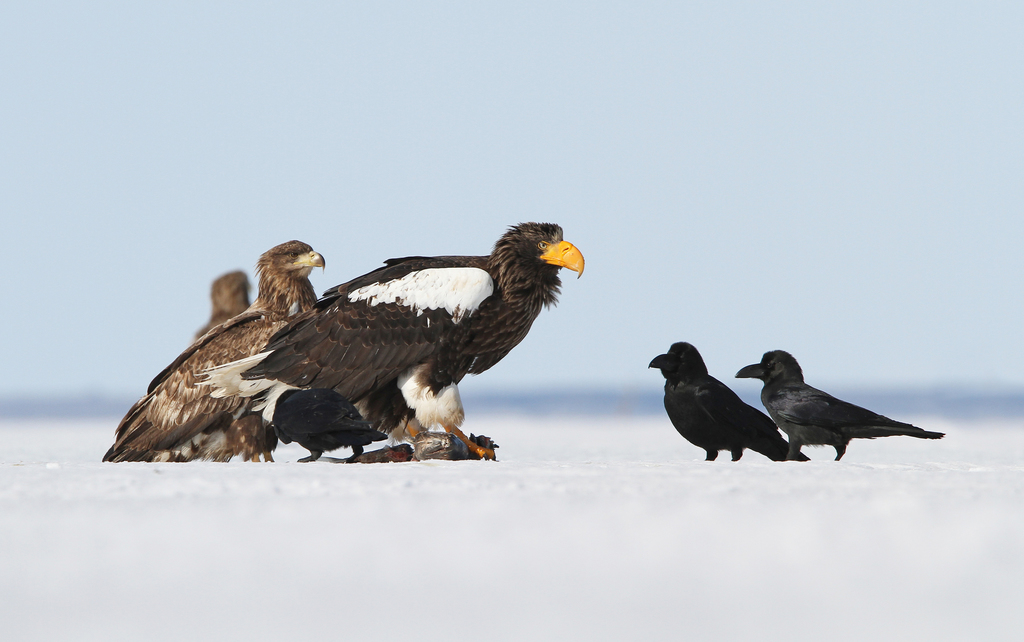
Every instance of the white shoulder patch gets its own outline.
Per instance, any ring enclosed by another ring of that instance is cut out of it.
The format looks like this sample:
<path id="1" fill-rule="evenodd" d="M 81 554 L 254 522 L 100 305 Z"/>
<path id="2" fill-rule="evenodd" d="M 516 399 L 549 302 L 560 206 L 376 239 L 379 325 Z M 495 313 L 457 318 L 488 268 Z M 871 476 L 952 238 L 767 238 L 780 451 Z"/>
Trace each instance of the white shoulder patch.
<path id="1" fill-rule="evenodd" d="M 493 291 L 493 281 L 487 272 L 480 268 L 431 268 L 413 272 L 399 279 L 365 286 L 349 293 L 348 298 L 350 302 L 365 301 L 372 306 L 382 303 L 394 303 L 414 309 L 420 316 L 424 310 L 445 309 L 457 324 L 465 316 L 472 314 Z"/>

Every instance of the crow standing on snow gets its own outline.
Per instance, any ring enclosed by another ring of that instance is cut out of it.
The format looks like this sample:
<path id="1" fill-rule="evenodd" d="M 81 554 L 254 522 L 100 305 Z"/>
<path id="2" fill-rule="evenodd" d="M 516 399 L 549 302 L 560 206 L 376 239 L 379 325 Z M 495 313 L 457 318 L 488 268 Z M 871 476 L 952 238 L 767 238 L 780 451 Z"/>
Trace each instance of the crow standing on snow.
<path id="1" fill-rule="evenodd" d="M 362 446 L 386 439 L 387 435 L 372 428 L 372 423 L 363 419 L 355 407 L 340 394 L 331 389 L 301 389 L 285 392 L 278 400 L 273 417 L 272 425 L 278 438 L 284 443 L 296 442 L 310 451 L 310 456 L 297 460 L 301 462 L 317 461 L 323 452 L 349 446 L 353 449 L 353 456 L 347 461 L 352 462 L 364 452 Z M 335 462 L 344 460 L 329 459 Z"/>
<path id="2" fill-rule="evenodd" d="M 762 412 L 744 403 L 732 390 L 710 375 L 700 354 L 694 346 L 685 342 L 672 344 L 668 353 L 657 356 L 648 367 L 660 369 L 666 380 L 664 403 L 670 419 L 678 432 L 691 443 L 707 451 L 706 461 L 716 460 L 719 450 L 730 450 L 733 462 L 739 460 L 747 447 L 775 461 L 786 460 L 789 446 L 774 423 Z"/>
<path id="3" fill-rule="evenodd" d="M 801 456 L 800 448 L 804 445 L 829 445 L 835 448 L 837 461 L 841 459 L 851 439 L 903 435 L 926 439 L 941 439 L 945 433 L 930 432 L 906 423 L 898 422 L 868 410 L 833 397 L 804 383 L 802 371 L 794 357 L 787 352 L 778 350 L 765 353 L 760 363 L 743 367 L 735 377 L 761 379 L 764 383 L 761 398 L 771 417 L 789 437 L 789 460 Z"/>

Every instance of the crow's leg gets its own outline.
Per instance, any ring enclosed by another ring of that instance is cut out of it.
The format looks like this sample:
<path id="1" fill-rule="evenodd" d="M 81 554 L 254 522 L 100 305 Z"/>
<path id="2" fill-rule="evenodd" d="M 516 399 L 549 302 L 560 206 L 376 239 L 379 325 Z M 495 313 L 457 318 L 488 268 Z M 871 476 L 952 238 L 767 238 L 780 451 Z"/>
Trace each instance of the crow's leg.
<path id="1" fill-rule="evenodd" d="M 296 461 L 304 463 L 311 462 L 318 460 L 322 456 L 322 451 L 314 450 L 310 449 L 310 456 L 302 458 Z"/>
<path id="2" fill-rule="evenodd" d="M 842 458 L 846 451 L 847 443 L 842 443 L 844 444 L 836 445 L 834 447 L 836 451 L 836 456 L 835 461 L 838 461 Z"/>
<path id="3" fill-rule="evenodd" d="M 344 461 L 347 463 L 356 463 L 359 456 L 363 454 L 363 447 L 359 445 L 353 445 L 352 448 L 353 454 L 348 458 Z"/>
<path id="4" fill-rule="evenodd" d="M 739 461 L 743 454 L 743 448 L 741 447 L 731 449 L 732 461 Z"/>
<path id="5" fill-rule="evenodd" d="M 787 460 L 800 460 L 802 442 L 791 435 L 790 439 Z"/>
<path id="6" fill-rule="evenodd" d="M 706 449 L 706 457 L 705 461 L 716 461 L 718 454 L 718 450 L 712 450 Z"/>

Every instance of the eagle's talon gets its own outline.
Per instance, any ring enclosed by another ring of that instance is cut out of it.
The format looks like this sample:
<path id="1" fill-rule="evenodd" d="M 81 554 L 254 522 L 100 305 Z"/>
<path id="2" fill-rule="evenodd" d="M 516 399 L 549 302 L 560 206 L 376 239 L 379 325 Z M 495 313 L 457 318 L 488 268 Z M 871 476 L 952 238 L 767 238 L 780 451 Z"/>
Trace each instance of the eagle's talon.
<path id="1" fill-rule="evenodd" d="M 478 436 L 467 437 L 458 427 L 450 426 L 444 426 L 445 431 L 454 435 L 466 445 L 469 451 L 471 459 L 483 459 L 496 461 L 496 456 L 492 447 L 487 447 L 486 443 L 493 443 L 490 439 L 484 436 Z M 485 440 L 484 444 L 480 444 L 480 440 Z"/>
<path id="2" fill-rule="evenodd" d="M 471 458 L 478 459 L 497 461 L 495 452 L 494 452 L 493 448 L 489 448 L 482 446 L 471 440 L 471 442 L 466 444 L 470 452 Z"/>
<path id="3" fill-rule="evenodd" d="M 495 449 L 499 448 L 499 445 L 495 443 L 492 439 L 484 435 L 475 435 L 471 433 L 469 438 L 471 442 L 482 448 L 493 451 Z"/>

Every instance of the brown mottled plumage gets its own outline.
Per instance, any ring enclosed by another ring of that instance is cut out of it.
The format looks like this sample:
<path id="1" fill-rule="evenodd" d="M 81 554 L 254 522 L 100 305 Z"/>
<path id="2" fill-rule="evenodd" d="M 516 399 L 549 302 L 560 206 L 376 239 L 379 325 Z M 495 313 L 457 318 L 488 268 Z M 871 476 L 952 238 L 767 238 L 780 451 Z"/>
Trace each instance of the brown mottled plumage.
<path id="1" fill-rule="evenodd" d="M 248 414 L 243 398 L 211 398 L 209 388 L 196 385 L 198 375 L 209 368 L 258 353 L 274 333 L 288 323 L 290 317 L 312 307 L 317 297 L 307 277 L 313 267 L 324 267 L 324 259 L 304 242 L 290 241 L 265 252 L 256 264 L 260 290 L 256 301 L 243 313 L 212 329 L 195 342 L 151 382 L 146 395 L 133 405 L 116 430 L 115 442 L 104 456 L 104 461 L 176 461 L 205 460 L 226 461 L 239 454 L 246 460 L 258 461 L 261 454 L 268 462 L 277 442 L 276 436 L 259 415 Z"/>
<path id="2" fill-rule="evenodd" d="M 249 295 L 250 286 L 246 273 L 242 271 L 233 271 L 218 277 L 211 285 L 211 295 L 212 310 L 209 322 L 195 334 L 194 340 L 197 340 L 212 328 L 245 311 L 250 306 Z"/>
<path id="3" fill-rule="evenodd" d="M 272 414 L 277 397 L 293 388 L 332 388 L 351 401 L 376 429 L 401 439 L 413 419 L 423 427 L 440 426 L 463 437 L 458 429 L 465 417 L 456 385 L 468 374 L 482 373 L 497 363 L 524 338 L 543 307 L 555 304 L 560 285 L 558 271 L 562 266 L 583 273 L 583 257 L 573 245 L 562 240 L 562 229 L 555 224 L 525 223 L 512 227 L 500 238 L 489 256 L 410 257 L 386 261 L 386 266 L 327 291 L 313 309 L 299 316 L 266 347 L 267 354 L 221 368 L 210 376 L 218 394 L 257 396 L 265 416 Z M 491 449 L 475 444 L 466 444 L 479 455 L 494 458 Z"/>

